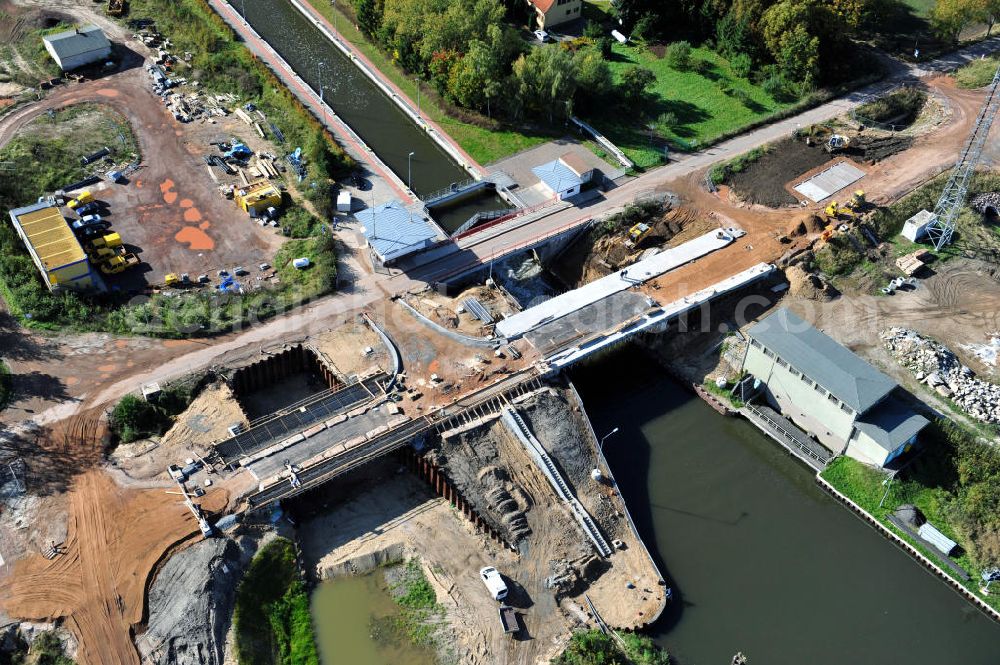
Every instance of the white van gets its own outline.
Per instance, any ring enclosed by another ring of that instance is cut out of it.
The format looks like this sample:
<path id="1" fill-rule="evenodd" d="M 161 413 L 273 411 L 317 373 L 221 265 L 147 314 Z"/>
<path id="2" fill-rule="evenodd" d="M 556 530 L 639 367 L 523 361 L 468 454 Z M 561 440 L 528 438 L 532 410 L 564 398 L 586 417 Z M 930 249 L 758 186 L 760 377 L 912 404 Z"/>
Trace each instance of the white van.
<path id="1" fill-rule="evenodd" d="M 480 570 L 481 578 L 494 600 L 501 601 L 506 598 L 508 591 L 507 587 L 500 574 L 494 567 L 485 567 Z"/>

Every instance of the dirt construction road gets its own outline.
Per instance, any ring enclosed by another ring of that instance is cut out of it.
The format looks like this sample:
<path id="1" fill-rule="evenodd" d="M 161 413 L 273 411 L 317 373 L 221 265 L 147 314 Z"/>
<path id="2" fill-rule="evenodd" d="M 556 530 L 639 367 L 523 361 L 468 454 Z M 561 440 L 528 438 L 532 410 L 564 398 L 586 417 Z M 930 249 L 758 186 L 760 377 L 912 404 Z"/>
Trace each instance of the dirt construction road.
<path id="1" fill-rule="evenodd" d="M 41 621 L 64 619 L 79 641 L 78 662 L 82 665 L 139 665 L 139 659 L 132 638 L 134 627 L 142 621 L 146 584 L 153 569 L 169 550 L 195 535 L 200 536 L 197 521 L 180 501 L 164 501 L 163 490 L 133 490 L 121 488 L 103 470 L 95 469 L 76 477 L 70 492 L 70 519 L 67 541 L 59 548 L 60 554 L 50 561 L 38 555 L 17 562 L 12 573 L 0 581 L 0 605 L 9 615 Z M 203 505 L 208 510 L 220 508 L 227 501 L 225 492 L 215 490 Z"/>

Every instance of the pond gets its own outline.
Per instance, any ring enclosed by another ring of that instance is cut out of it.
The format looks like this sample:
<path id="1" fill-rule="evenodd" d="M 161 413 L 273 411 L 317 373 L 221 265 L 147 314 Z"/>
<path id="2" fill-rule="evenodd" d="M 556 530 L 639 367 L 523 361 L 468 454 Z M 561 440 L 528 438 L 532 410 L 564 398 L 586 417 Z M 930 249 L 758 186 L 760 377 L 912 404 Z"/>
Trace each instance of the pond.
<path id="1" fill-rule="evenodd" d="M 323 582 L 315 589 L 312 598 L 312 613 L 322 665 L 435 665 L 435 655 L 431 650 L 414 645 L 398 627 L 396 620 L 400 615 L 398 606 L 391 595 L 382 573 L 377 571 L 366 575 L 337 577 Z"/>

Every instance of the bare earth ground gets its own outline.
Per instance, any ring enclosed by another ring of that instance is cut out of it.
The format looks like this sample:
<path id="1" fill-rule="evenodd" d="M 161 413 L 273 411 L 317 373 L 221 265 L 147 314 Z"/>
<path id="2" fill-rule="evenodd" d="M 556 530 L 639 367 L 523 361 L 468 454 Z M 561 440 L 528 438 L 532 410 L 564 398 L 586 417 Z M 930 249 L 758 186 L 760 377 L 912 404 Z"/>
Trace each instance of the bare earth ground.
<path id="1" fill-rule="evenodd" d="M 167 467 L 171 464 L 182 464 L 186 459 L 206 455 L 211 445 L 228 437 L 228 429 L 231 425 L 246 421 L 246 416 L 228 385 L 220 382 L 208 385 L 177 419 L 172 427 L 158 440 L 144 440 L 129 444 L 119 445 L 111 455 L 111 462 L 133 478 L 145 479 L 157 477 L 168 478 Z"/>
<path id="2" fill-rule="evenodd" d="M 354 375 L 363 376 L 377 369 L 389 369 L 389 360 L 388 353 L 381 338 L 365 323 L 356 317 L 333 330 L 316 335 L 311 341 L 312 346 L 323 355 L 326 361 L 344 378 Z M 372 348 L 372 353 L 363 353 L 366 348 Z"/>
<path id="3" fill-rule="evenodd" d="M 954 259 L 937 268 L 936 274 L 920 282 L 916 291 L 898 291 L 892 298 L 863 295 L 843 296 L 827 302 L 793 297 L 785 298 L 790 307 L 804 318 L 884 371 L 906 388 L 943 412 L 950 412 L 926 387 L 916 382 L 910 372 L 898 364 L 881 345 L 878 333 L 889 326 L 903 326 L 946 343 L 967 365 L 986 378 L 1000 379 L 998 368 L 983 364 L 977 357 L 964 349 L 964 345 L 989 343 L 989 333 L 1000 330 L 1000 272 L 994 267 L 970 260 Z"/>
<path id="4" fill-rule="evenodd" d="M 515 311 L 500 290 L 482 285 L 474 285 L 452 297 L 429 290 L 410 296 L 406 301 L 425 316 L 443 327 L 455 330 L 463 334 L 478 337 L 487 336 L 491 330 L 468 311 L 458 312 L 459 307 L 464 309 L 463 300 L 474 298 L 490 311 L 495 321 L 501 319 L 504 313 Z"/>
<path id="5" fill-rule="evenodd" d="M 39 555 L 17 561 L 12 572 L 0 581 L 2 610 L 10 615 L 42 621 L 64 618 L 79 641 L 78 661 L 83 665 L 140 663 L 131 635 L 134 626 L 142 621 L 146 583 L 154 568 L 166 552 L 199 532 L 194 518 L 181 502 L 163 500 L 162 490 L 130 490 L 119 487 L 103 470 L 95 469 L 76 477 L 69 494 L 70 516 L 68 535 L 59 555 L 49 561 Z M 216 490 L 205 497 L 205 509 L 212 510 L 225 506 L 226 492 Z"/>

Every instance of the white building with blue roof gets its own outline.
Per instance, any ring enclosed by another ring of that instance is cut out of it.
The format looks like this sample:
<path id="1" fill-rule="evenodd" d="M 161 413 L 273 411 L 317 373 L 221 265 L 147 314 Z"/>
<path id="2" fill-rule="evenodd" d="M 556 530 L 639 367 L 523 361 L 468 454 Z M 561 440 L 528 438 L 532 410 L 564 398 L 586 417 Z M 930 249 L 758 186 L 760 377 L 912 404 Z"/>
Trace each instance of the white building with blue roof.
<path id="1" fill-rule="evenodd" d="M 547 163 L 532 168 L 533 173 L 553 195 L 561 199 L 565 199 L 579 194 L 583 185 L 591 179 L 594 170 L 583 164 L 571 154 L 567 154 Z"/>
<path id="2" fill-rule="evenodd" d="M 360 222 L 368 245 L 377 260 L 383 264 L 388 264 L 403 257 L 420 251 L 434 244 L 439 238 L 440 234 L 433 222 L 417 212 L 407 208 L 401 201 L 395 199 L 373 209 L 369 208 L 355 213 L 355 218 Z"/>
<path id="3" fill-rule="evenodd" d="M 745 370 L 761 383 L 766 400 L 786 417 L 833 452 L 846 454 L 868 464 L 884 466 L 910 449 L 916 442 L 918 433 L 930 422 L 912 410 L 895 382 L 853 353 L 788 310 L 783 308 L 748 328 L 749 343 L 743 365 Z"/>

